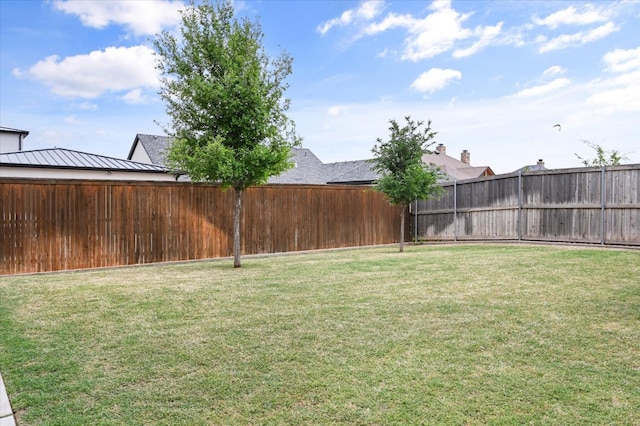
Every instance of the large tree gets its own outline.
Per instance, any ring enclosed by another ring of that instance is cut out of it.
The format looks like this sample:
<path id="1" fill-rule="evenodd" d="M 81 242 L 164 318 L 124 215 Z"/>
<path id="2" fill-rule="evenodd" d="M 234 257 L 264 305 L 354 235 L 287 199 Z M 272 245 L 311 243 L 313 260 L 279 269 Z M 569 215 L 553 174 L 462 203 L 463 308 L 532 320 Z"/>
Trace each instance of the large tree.
<path id="1" fill-rule="evenodd" d="M 201 0 L 197 5 L 193 2 L 183 11 L 179 35 L 164 31 L 153 39 L 157 57 L 157 67 L 162 73 L 161 95 L 171 122 L 163 128 L 173 141 L 167 156 L 169 165 L 188 174 L 193 181 L 213 182 L 235 190 L 234 225 L 234 267 L 240 267 L 240 222 L 243 192 L 249 187 L 266 183 L 270 176 L 277 175 L 291 167 L 290 158 L 291 148 L 299 143 L 294 124 L 286 115 L 290 103 L 283 95 L 288 86 L 284 80 L 292 71 L 292 58 L 283 50 L 277 58 L 270 58 L 263 47 L 263 33 L 259 22 L 235 18 L 233 6 L 229 0 Z"/>
<path id="2" fill-rule="evenodd" d="M 434 138 L 437 133 L 431 129 L 431 120 L 423 129 L 424 121 L 414 121 L 409 117 L 405 117 L 406 124 L 402 127 L 394 120 L 390 120 L 390 137 L 389 141 L 382 141 L 379 137 L 372 151 L 374 155 L 374 169 L 380 172 L 383 176 L 376 182 L 376 189 L 384 193 L 390 204 L 401 206 L 401 222 L 399 250 L 403 253 L 404 247 L 405 221 L 405 209 L 411 203 L 417 200 L 425 200 L 439 194 L 442 190 L 438 183 L 440 173 L 438 169 L 422 163 L 422 157 L 425 153 L 429 153 L 428 147 L 435 143 Z"/>

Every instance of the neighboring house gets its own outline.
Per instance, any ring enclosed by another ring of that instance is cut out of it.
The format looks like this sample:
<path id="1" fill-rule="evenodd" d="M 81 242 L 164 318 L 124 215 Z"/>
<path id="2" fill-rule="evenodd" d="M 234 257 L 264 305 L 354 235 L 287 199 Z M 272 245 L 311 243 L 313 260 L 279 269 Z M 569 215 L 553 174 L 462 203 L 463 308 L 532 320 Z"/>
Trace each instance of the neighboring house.
<path id="1" fill-rule="evenodd" d="M 470 161 L 470 153 L 467 149 L 462 151 L 460 161 L 446 154 L 446 148 L 443 144 L 439 144 L 433 153 L 424 155 L 422 159 L 425 164 L 430 164 L 439 168 L 444 175 L 443 181 L 455 181 L 459 180 L 470 179 L 487 176 L 494 176 L 495 174 L 491 168 L 487 166 L 471 166 Z"/>
<path id="2" fill-rule="evenodd" d="M 274 176 L 269 179 L 268 183 L 273 184 L 319 184 L 323 185 L 330 184 L 364 185 L 370 185 L 377 180 L 378 174 L 371 169 L 372 164 L 366 160 L 338 162 L 334 163 L 322 163 L 309 149 L 303 148 L 293 148 L 291 161 L 294 163 L 294 167 L 278 176 Z"/>
<path id="3" fill-rule="evenodd" d="M 16 129 L 0 126 L 0 153 L 12 152 L 21 151 L 24 149 L 23 143 L 24 139 L 28 136 L 29 132 L 28 131 Z"/>
<path id="4" fill-rule="evenodd" d="M 294 165 L 293 168 L 277 176 L 273 176 L 269 178 L 269 183 L 284 184 L 326 184 L 327 180 L 327 175 L 324 169 L 324 165 L 309 149 L 301 148 L 292 148 L 292 154 L 291 161 Z"/>
<path id="5" fill-rule="evenodd" d="M 170 138 L 165 136 L 141 134 L 137 134 L 135 138 L 127 158 L 129 160 L 143 163 L 159 165 L 165 165 L 166 153 L 170 143 Z"/>
<path id="6" fill-rule="evenodd" d="M 292 160 L 294 167 L 278 176 L 273 176 L 267 182 L 271 184 L 314 184 L 371 185 L 381 176 L 373 169 L 373 163 L 369 160 L 350 161 L 330 163 L 323 163 L 307 148 L 292 148 Z M 432 164 L 440 168 L 444 181 L 468 179 L 496 175 L 488 166 L 476 167 L 470 165 L 470 154 L 466 149 L 461 153 L 461 161 L 447 155 L 445 145 L 439 144 L 434 153 L 423 156 L 423 161 L 427 164 Z M 167 150 L 170 143 L 170 138 L 163 136 L 137 134 L 129 153 L 128 159 L 155 165 L 164 165 Z"/>
<path id="7" fill-rule="evenodd" d="M 535 165 L 528 165 L 521 168 L 515 171 L 515 173 L 519 172 L 523 172 L 540 171 L 548 170 L 545 166 L 543 159 L 539 159 Z"/>
<path id="8" fill-rule="evenodd" d="M 274 184 L 337 184 L 370 185 L 378 178 L 377 174 L 371 170 L 371 164 L 365 160 L 324 164 L 307 148 L 293 148 L 291 161 L 294 163 L 294 167 L 278 176 L 272 176 L 267 183 Z M 142 134 L 137 134 L 128 155 L 128 160 L 157 165 L 165 165 L 166 155 L 171 139 L 165 136 Z"/>
<path id="9" fill-rule="evenodd" d="M 0 178 L 12 177 L 25 178 L 74 179 L 126 180 L 149 181 L 175 181 L 176 177 L 169 170 L 162 166 L 114 158 L 60 148 L 0 153 Z"/>
<path id="10" fill-rule="evenodd" d="M 356 185 L 372 185 L 379 179 L 380 175 L 377 171 L 373 170 L 374 164 L 369 160 L 358 160 L 356 161 L 349 161 L 332 163 L 326 164 L 327 169 L 333 173 L 333 177 L 326 184 Z"/>

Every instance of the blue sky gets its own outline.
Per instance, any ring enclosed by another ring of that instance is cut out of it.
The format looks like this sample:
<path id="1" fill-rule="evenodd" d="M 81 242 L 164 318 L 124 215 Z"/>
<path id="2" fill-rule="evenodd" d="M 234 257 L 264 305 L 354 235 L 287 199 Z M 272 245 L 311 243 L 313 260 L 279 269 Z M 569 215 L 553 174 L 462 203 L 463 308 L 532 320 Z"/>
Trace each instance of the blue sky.
<path id="1" fill-rule="evenodd" d="M 433 129 L 439 132 L 436 141 L 445 145 L 449 155 L 458 158 L 462 149 L 470 150 L 472 166 L 491 166 L 496 173 L 507 173 L 542 159 L 549 168 L 579 167 L 575 154 L 593 158 L 593 150 L 582 143 L 583 139 L 626 154 L 628 163 L 640 163 L 640 1 L 369 1 L 235 0 L 236 14 L 261 21 L 266 49 L 274 57 L 284 48 L 294 59 L 293 73 L 289 78 L 290 117 L 295 121 L 304 145 L 325 162 L 370 158 L 376 138 L 388 138 L 388 121 L 409 115 L 418 120 L 431 120 Z M 122 158 L 126 158 L 136 133 L 163 134 L 156 122 L 168 122 L 158 93 L 159 84 L 150 40 L 162 29 L 174 30 L 184 4 L 174 0 L 76 1 L 0 0 L 0 125 L 29 131 L 25 149 L 61 147 Z"/>

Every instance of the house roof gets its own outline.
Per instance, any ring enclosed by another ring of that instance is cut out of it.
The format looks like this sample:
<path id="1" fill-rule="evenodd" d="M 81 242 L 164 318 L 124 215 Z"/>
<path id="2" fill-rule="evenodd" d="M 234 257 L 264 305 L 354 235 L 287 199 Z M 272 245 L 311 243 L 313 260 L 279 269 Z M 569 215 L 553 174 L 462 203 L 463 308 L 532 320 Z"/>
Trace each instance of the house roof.
<path id="1" fill-rule="evenodd" d="M 269 178 L 268 183 L 283 184 L 322 184 L 326 183 L 323 171 L 323 163 L 309 149 L 303 148 L 292 148 L 290 161 L 294 163 L 294 167 L 277 176 L 273 176 Z"/>
<path id="2" fill-rule="evenodd" d="M 371 164 L 366 160 L 331 163 L 326 164 L 319 160 L 312 151 L 306 148 L 292 148 L 291 160 L 294 164 L 293 168 L 277 176 L 270 177 L 267 183 L 274 184 L 325 184 L 352 183 L 369 184 L 377 180 L 378 174 L 371 169 Z M 153 164 L 163 165 L 166 158 L 166 151 L 170 145 L 171 139 L 165 136 L 142 134 L 137 134 L 127 158 L 131 159 L 138 144 L 142 145 Z"/>
<path id="3" fill-rule="evenodd" d="M 11 128 L 0 126 L 0 131 L 3 132 L 16 133 L 25 135 L 25 136 L 29 134 L 29 131 Z"/>
<path id="4" fill-rule="evenodd" d="M 278 176 L 269 177 L 268 183 L 273 184 L 373 184 L 381 175 L 373 169 L 373 163 L 369 160 L 363 160 L 328 163 L 324 163 L 315 156 L 311 150 L 304 148 L 292 148 L 292 155 L 291 160 L 296 166 Z M 438 166 L 445 176 L 443 180 L 457 180 L 470 179 L 487 175 L 495 175 L 490 167 L 485 166 L 475 167 L 442 153 L 436 152 L 422 156 L 423 163 Z M 165 153 L 170 143 L 170 137 L 144 134 L 137 134 L 128 157 L 130 160 L 138 143 L 143 145 L 153 164 L 163 165 L 166 157 Z"/>
<path id="5" fill-rule="evenodd" d="M 0 154 L 0 166 L 17 167 L 32 167 L 94 170 L 136 172 L 168 173 L 169 169 L 159 165 L 145 164 L 131 161 L 71 150 L 60 148 L 54 148 L 50 149 L 46 149 L 5 153 Z"/>
<path id="6" fill-rule="evenodd" d="M 522 172 L 541 171 L 548 170 L 546 167 L 536 164 L 532 165 L 527 165 L 515 171 L 516 173 L 518 172 Z"/>
<path id="7" fill-rule="evenodd" d="M 292 155 L 291 160 L 295 166 L 291 169 L 278 176 L 272 176 L 267 183 L 279 184 L 369 184 L 377 180 L 378 174 L 371 169 L 371 164 L 366 160 L 340 162 L 324 164 L 309 149 L 303 148 L 292 148 Z"/>
<path id="8" fill-rule="evenodd" d="M 373 164 L 366 160 L 349 161 L 332 163 L 324 163 L 310 150 L 306 148 L 291 148 L 291 160 L 294 164 L 293 168 L 277 176 L 269 177 L 268 184 L 371 184 L 379 178 L 379 174 L 372 169 Z M 169 146 L 171 139 L 165 136 L 137 134 L 127 158 L 131 159 L 138 144 L 142 144 L 153 164 L 164 165 L 166 151 Z"/>
<path id="9" fill-rule="evenodd" d="M 161 165 L 165 165 L 166 155 L 166 151 L 170 144 L 170 137 L 165 136 L 142 134 L 137 134 L 129 153 L 127 159 L 131 159 L 137 145 L 137 144 L 141 144 L 144 148 L 152 162 L 152 164 Z"/>
<path id="10" fill-rule="evenodd" d="M 422 159 L 425 164 L 429 164 L 437 166 L 446 176 L 448 179 L 444 180 L 462 180 L 475 178 L 486 175 L 494 175 L 494 173 L 489 166 L 472 166 L 445 154 L 435 151 L 431 153 L 423 155 Z"/>
<path id="11" fill-rule="evenodd" d="M 358 160 L 356 161 L 350 161 L 326 164 L 326 166 L 332 176 L 326 183 L 331 184 L 371 184 L 378 180 L 381 175 L 373 169 L 374 164 L 367 160 Z"/>

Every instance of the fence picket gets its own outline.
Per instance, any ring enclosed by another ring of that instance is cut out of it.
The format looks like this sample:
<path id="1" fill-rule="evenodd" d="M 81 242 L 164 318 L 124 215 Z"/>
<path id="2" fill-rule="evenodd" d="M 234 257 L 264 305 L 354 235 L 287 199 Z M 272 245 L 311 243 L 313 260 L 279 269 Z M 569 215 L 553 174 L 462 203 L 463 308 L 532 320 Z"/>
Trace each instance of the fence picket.
<path id="1" fill-rule="evenodd" d="M 418 216 L 418 239 L 426 241 L 469 240 L 487 239 L 574 242 L 640 246 L 640 194 L 640 164 L 601 168 L 597 167 L 516 173 L 445 184 L 445 195 L 439 199 L 418 202 L 416 212 Z"/>
<path id="2" fill-rule="evenodd" d="M 19 179 L 3 178 L 0 182 L 1 206 L 0 275 L 208 258 L 232 256 L 233 248 L 232 210 L 235 196 L 233 190 L 222 191 L 218 186 L 177 182 L 135 182 Z M 348 186 L 315 186 L 276 185 L 247 189 L 243 205 L 242 254 L 269 253 L 392 243 L 397 242 L 400 223 L 397 208 L 389 205 L 381 194 L 368 188 Z"/>

